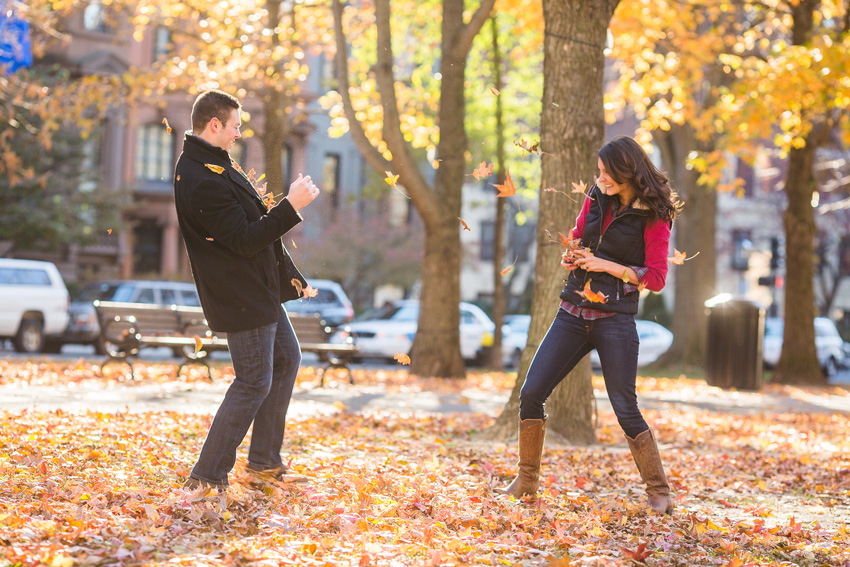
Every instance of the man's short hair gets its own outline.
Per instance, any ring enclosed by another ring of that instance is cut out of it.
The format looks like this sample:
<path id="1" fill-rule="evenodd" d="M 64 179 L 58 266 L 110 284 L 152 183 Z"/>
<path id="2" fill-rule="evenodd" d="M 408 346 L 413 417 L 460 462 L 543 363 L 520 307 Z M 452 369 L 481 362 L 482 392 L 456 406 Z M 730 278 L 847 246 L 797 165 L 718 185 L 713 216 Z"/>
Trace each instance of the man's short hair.
<path id="1" fill-rule="evenodd" d="M 224 125 L 234 109 L 241 110 L 241 105 L 238 99 L 231 95 L 215 89 L 202 92 L 196 99 L 193 105 L 191 120 L 193 133 L 198 134 L 202 133 L 212 118 L 218 118 Z"/>

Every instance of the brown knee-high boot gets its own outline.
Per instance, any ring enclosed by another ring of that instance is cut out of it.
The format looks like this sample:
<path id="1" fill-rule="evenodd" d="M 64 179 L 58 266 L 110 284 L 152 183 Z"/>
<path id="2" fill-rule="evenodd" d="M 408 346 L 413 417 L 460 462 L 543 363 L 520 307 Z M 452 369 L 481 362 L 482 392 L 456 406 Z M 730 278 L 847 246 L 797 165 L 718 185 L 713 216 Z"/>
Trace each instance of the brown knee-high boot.
<path id="1" fill-rule="evenodd" d="M 546 419 L 527 419 L 519 421 L 519 454 L 518 473 L 515 479 L 508 487 L 495 490 L 500 493 L 508 494 L 520 499 L 523 495 L 536 493 L 539 486 L 539 477 L 541 458 L 545 435 Z"/>
<path id="2" fill-rule="evenodd" d="M 656 512 L 660 514 L 668 514 L 672 512 L 673 505 L 668 484 L 652 429 L 639 433 L 635 439 L 625 436 L 628 442 L 629 447 L 640 474 L 646 486 L 649 506 Z"/>

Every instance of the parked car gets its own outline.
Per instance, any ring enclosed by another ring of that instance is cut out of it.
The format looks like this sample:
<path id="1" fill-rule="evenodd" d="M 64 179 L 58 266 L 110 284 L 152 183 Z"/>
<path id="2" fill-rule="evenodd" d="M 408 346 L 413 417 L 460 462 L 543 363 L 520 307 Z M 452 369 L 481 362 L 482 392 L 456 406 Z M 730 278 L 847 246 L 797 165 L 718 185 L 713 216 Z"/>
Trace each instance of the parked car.
<path id="1" fill-rule="evenodd" d="M 846 354 L 844 348 L 845 344 L 838 331 L 833 321 L 825 317 L 816 317 L 814 321 L 815 333 L 815 344 L 818 361 L 825 375 L 830 377 L 837 373 L 838 369 L 846 364 Z M 784 320 L 780 318 L 770 317 L 765 319 L 765 327 L 763 343 L 763 360 L 766 367 L 771 368 L 775 366 L 779 359 L 783 342 Z"/>
<path id="2" fill-rule="evenodd" d="M 360 348 L 358 358 L 380 358 L 392 360 L 396 354 L 409 354 L 417 328 L 419 309 L 419 300 L 397 300 L 367 312 L 356 318 L 354 322 L 340 329 L 332 338 L 332 342 L 343 342 L 348 333 L 354 338 L 355 344 Z M 483 347 L 491 346 L 495 325 L 485 312 L 475 305 L 461 302 L 459 306 L 460 310 L 460 343 L 462 357 L 468 361 L 476 361 Z"/>
<path id="3" fill-rule="evenodd" d="M 195 285 L 191 283 L 164 281 L 132 280 L 108 280 L 92 282 L 84 287 L 70 305 L 70 319 L 60 344 L 93 344 L 97 352 L 102 355 L 106 352 L 100 336 L 100 327 L 92 302 L 96 300 L 164 305 L 201 306 Z"/>
<path id="4" fill-rule="evenodd" d="M 659 357 L 667 351 L 673 342 L 673 334 L 663 326 L 653 321 L 637 319 L 635 321 L 639 339 L 638 364 L 639 367 L 644 366 L 656 361 Z M 591 363 L 594 368 L 601 368 L 598 352 L 594 349 L 590 354 L 591 358 Z"/>
<path id="5" fill-rule="evenodd" d="M 351 322 L 354 317 L 354 310 L 351 302 L 340 284 L 331 280 L 317 279 L 308 279 L 308 284 L 317 290 L 317 296 L 310 298 L 302 298 L 289 301 L 284 304 L 287 312 L 317 314 L 328 325 L 332 327 Z"/>
<path id="6" fill-rule="evenodd" d="M 504 319 L 502 343 L 502 350 L 504 363 L 506 367 L 513 368 L 518 368 L 520 364 L 522 352 L 526 346 L 531 316 L 529 315 L 506 315 Z"/>
<path id="7" fill-rule="evenodd" d="M 69 317 L 69 294 L 64 282 L 56 266 L 49 262 L 14 259 L 0 259 L 0 338 L 11 338 L 17 352 L 34 353 L 55 348 L 57 337 L 61 336 L 67 325 Z"/>

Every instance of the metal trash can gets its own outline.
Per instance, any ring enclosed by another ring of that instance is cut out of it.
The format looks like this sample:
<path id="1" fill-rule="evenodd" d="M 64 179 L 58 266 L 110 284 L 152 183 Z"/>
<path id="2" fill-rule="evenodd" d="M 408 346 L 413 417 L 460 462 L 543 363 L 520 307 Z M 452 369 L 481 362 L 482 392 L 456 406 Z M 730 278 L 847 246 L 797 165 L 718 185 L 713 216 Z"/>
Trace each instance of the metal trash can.
<path id="1" fill-rule="evenodd" d="M 763 339 L 765 310 L 759 305 L 748 300 L 732 298 L 729 294 L 707 300 L 706 306 L 709 310 L 706 358 L 706 380 L 709 385 L 730 389 L 760 391 L 763 385 Z"/>

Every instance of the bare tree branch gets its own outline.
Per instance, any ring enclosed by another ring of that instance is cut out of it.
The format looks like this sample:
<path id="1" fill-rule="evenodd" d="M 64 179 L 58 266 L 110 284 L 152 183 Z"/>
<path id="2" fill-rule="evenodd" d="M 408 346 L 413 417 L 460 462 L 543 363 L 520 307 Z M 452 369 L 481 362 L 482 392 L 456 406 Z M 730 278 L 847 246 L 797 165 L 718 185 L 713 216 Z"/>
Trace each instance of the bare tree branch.
<path id="1" fill-rule="evenodd" d="M 349 91 L 350 85 L 348 77 L 349 70 L 347 61 L 348 55 L 346 40 L 342 25 L 342 6 L 340 0 L 333 0 L 333 12 L 336 49 L 335 59 L 338 77 L 338 90 L 342 98 L 345 115 L 349 123 L 349 128 L 355 143 L 366 161 L 377 171 L 381 172 L 392 169 L 392 164 L 384 158 L 382 154 L 373 146 L 366 135 L 362 125 L 356 117 Z"/>
<path id="2" fill-rule="evenodd" d="M 395 93 L 395 83 L 393 68 L 394 61 L 390 23 L 391 14 L 389 0 L 376 0 L 377 52 L 377 63 L 375 69 L 377 89 L 381 99 L 383 111 L 383 121 L 382 136 L 393 156 L 393 164 L 401 182 L 408 191 L 423 216 L 435 212 L 433 198 L 428 185 L 420 171 L 401 130 L 398 102 Z M 424 210 L 419 206 L 425 206 L 428 210 Z"/>
<path id="3" fill-rule="evenodd" d="M 493 9 L 496 0 L 482 0 L 478 9 L 467 24 L 464 25 L 462 31 L 459 33 L 451 47 L 450 57 L 455 60 L 465 60 L 475 37 L 483 26 Z"/>

